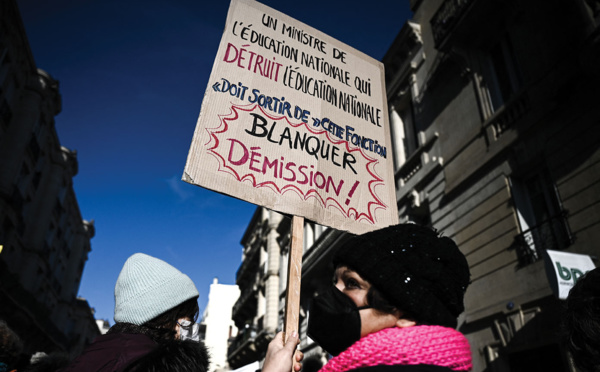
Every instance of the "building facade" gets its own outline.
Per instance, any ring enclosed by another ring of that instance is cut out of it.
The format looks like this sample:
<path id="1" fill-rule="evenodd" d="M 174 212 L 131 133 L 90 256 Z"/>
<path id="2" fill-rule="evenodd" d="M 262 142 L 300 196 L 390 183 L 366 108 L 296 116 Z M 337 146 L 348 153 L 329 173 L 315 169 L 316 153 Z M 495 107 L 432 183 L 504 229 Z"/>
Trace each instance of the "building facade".
<path id="1" fill-rule="evenodd" d="M 56 79 L 36 67 L 15 0 L 0 2 L 0 260 L 0 315 L 23 340 L 28 352 L 61 350 L 78 353 L 86 343 L 99 334 L 90 305 L 83 299 L 76 298 L 82 274 L 91 246 L 89 241 L 95 234 L 94 224 L 82 218 L 73 187 L 73 178 L 78 172 L 77 153 L 60 145 L 57 135 L 54 118 L 61 110 L 61 98 Z"/>
<path id="2" fill-rule="evenodd" d="M 471 345 L 475 371 L 501 372 L 532 371 L 574 371 L 569 356 L 560 343 L 561 302 L 552 292 L 545 265 L 546 250 L 586 254 L 597 260 L 600 250 L 596 242 L 600 239 L 600 109 L 596 101 L 600 94 L 600 3 L 583 0 L 564 1 L 410 0 L 413 18 L 404 24 L 384 59 L 400 222 L 426 224 L 454 240 L 468 259 L 472 281 L 465 298 L 465 312 L 460 316 L 458 329 L 466 335 Z M 243 237 L 244 260 L 237 275 L 253 282 L 244 290 L 256 304 L 244 319 L 260 319 L 277 302 L 279 329 L 282 325 L 290 219 L 269 219 L 273 213 L 259 208 Z M 302 271 L 300 345 L 305 355 L 304 372 L 317 371 L 327 359 L 322 350 L 305 334 L 311 297 L 332 279 L 331 254 L 344 245 L 347 234 L 307 222 Z M 263 301 L 267 279 L 276 276 L 279 281 L 279 293 Z M 263 322 L 251 322 L 255 336 L 274 326 Z M 250 359 L 259 357 L 266 347 L 263 342 Z"/>
<path id="3" fill-rule="evenodd" d="M 228 354 L 228 363 L 232 369 L 237 369 L 261 359 L 268 343 L 275 333 L 278 324 L 280 269 L 280 244 L 278 240 L 277 228 L 282 219 L 280 214 L 261 208 L 257 208 L 241 241 L 243 248 L 242 262 L 236 274 L 236 282 L 240 290 L 240 294 L 232 309 L 232 318 L 238 330 L 238 334 L 229 345 Z"/>
<path id="4" fill-rule="evenodd" d="M 228 360 L 230 368 L 237 369 L 263 359 L 268 345 L 278 331 L 282 330 L 288 267 L 291 219 L 276 212 L 258 206 L 251 220 L 242 239 L 243 253 L 242 262 L 236 274 L 236 282 L 240 289 L 240 295 L 233 307 L 232 317 L 238 330 L 238 335 L 230 344 L 228 352 Z M 342 233 L 307 221 L 304 226 L 303 249 L 305 253 L 327 232 Z M 302 309 L 300 316 L 305 318 L 306 314 Z M 320 274 L 325 272 L 321 269 Z"/>
<path id="5" fill-rule="evenodd" d="M 201 337 L 209 350 L 210 358 L 210 365 L 208 370 L 211 372 L 224 371 L 229 370 L 227 359 L 227 354 L 229 342 L 237 335 L 237 329 L 232 319 L 232 308 L 240 293 L 239 288 L 235 285 L 227 285 L 218 283 L 218 279 L 216 277 L 210 287 L 208 301 L 200 322 L 201 332 Z"/>
<path id="6" fill-rule="evenodd" d="M 596 2 L 578 1 L 549 3 L 535 0 L 496 2 L 470 0 L 466 1 L 411 1 L 414 18 L 407 22 L 383 60 L 386 67 L 386 82 L 395 157 L 398 205 L 401 220 L 428 224 L 457 242 L 469 262 L 472 282 L 465 297 L 466 312 L 461 316 L 459 330 L 468 336 L 472 348 L 475 371 L 571 370 L 569 357 L 560 345 L 559 329 L 561 302 L 555 298 L 547 278 L 544 259 L 546 250 L 556 250 L 598 256 L 600 249 L 594 242 L 600 237 L 600 215 L 596 206 L 600 201 L 599 164 L 600 158 L 600 112 L 594 102 L 598 94 L 599 33 Z"/>

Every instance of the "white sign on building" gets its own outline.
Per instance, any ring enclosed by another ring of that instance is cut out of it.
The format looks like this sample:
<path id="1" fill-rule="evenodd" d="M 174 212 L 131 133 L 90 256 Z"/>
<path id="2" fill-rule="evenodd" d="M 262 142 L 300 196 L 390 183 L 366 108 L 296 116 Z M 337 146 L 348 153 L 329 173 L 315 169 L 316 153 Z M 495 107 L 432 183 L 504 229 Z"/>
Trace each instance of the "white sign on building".
<path id="1" fill-rule="evenodd" d="M 593 270 L 595 266 L 590 256 L 581 254 L 572 253 L 557 251 L 547 250 L 548 256 L 548 260 L 547 264 L 552 266 L 555 277 L 552 277 L 549 272 L 549 278 L 552 278 L 551 285 L 555 293 L 559 299 L 566 299 L 571 289 L 580 277 L 589 271 Z"/>

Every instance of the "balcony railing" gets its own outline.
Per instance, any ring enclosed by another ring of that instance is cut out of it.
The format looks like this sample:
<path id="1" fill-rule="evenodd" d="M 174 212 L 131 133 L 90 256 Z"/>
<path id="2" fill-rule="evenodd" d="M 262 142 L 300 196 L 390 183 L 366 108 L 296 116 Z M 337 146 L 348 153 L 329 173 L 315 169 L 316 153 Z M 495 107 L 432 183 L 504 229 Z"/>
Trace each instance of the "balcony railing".
<path id="1" fill-rule="evenodd" d="M 475 0 L 446 0 L 434 15 L 430 21 L 432 28 L 435 46 L 438 47 L 451 31 L 468 7 Z"/>
<path id="2" fill-rule="evenodd" d="M 567 223 L 566 213 L 562 213 L 552 217 L 547 220 L 516 236 L 513 246 L 516 250 L 519 261 L 519 266 L 523 267 L 542 259 L 546 250 L 563 250 L 572 244 L 573 239 Z"/>
<path id="3" fill-rule="evenodd" d="M 498 139 L 505 132 L 513 127 L 518 120 L 520 119 L 529 111 L 530 107 L 529 97 L 524 90 L 522 90 L 500 108 L 484 123 L 484 127 L 487 128 L 488 135 L 490 142 Z"/>
<path id="4" fill-rule="evenodd" d="M 253 275 L 257 265 L 258 259 L 258 254 L 261 248 L 260 244 L 254 244 L 249 250 L 247 254 L 239 268 L 236 274 L 236 281 L 238 285 L 244 275 L 248 273 Z"/>
<path id="5" fill-rule="evenodd" d="M 255 300 L 256 302 L 257 291 L 252 286 L 247 289 L 242 291 L 241 295 L 235 303 L 232 309 L 232 318 L 235 319 L 239 317 L 244 315 L 245 311 L 241 311 L 248 307 L 252 309 L 245 309 L 251 313 L 255 311 L 256 305 Z M 253 302 L 250 305 L 250 301 Z"/>
<path id="6" fill-rule="evenodd" d="M 257 333 L 255 326 L 251 325 L 247 325 L 247 327 L 242 329 L 239 333 L 237 337 L 231 342 L 228 348 L 228 355 L 230 356 L 234 354 L 238 349 L 248 341 L 252 341 L 256 337 Z"/>
<path id="7" fill-rule="evenodd" d="M 420 145 L 409 157 L 396 172 L 395 177 L 397 184 L 401 187 L 403 186 L 424 167 L 430 160 L 430 157 L 428 153 L 432 146 L 439 136 L 439 132 L 435 132 L 430 138 L 421 137 Z M 431 161 L 435 161 L 435 158 L 432 158 Z"/>
<path id="8" fill-rule="evenodd" d="M 409 181 L 422 167 L 422 158 L 421 160 L 422 146 L 418 150 L 413 153 L 399 169 L 396 174 L 396 179 L 402 182 L 399 184 L 403 185 Z"/>

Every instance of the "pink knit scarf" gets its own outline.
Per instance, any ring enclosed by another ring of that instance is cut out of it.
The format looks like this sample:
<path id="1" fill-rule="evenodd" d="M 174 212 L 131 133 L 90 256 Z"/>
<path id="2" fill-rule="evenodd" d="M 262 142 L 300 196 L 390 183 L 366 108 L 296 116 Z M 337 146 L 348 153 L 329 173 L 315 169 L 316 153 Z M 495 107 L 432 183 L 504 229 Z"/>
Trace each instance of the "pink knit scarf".
<path id="1" fill-rule="evenodd" d="M 472 360 L 468 340 L 459 332 L 453 329 L 439 326 L 415 326 L 404 328 L 388 328 L 365 336 L 337 356 L 332 358 L 319 372 L 342 372 L 358 368 L 379 365 L 413 365 L 422 364 L 448 367 L 456 371 L 470 371 L 472 367 Z"/>

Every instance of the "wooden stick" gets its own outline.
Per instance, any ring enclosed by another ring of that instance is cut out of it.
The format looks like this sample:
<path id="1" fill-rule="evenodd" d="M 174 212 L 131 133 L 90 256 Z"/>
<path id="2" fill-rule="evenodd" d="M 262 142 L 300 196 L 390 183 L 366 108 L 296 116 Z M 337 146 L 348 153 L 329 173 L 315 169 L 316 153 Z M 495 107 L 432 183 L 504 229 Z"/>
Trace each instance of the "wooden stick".
<path id="1" fill-rule="evenodd" d="M 295 330 L 298 334 L 299 320 L 299 308 L 300 296 L 301 274 L 303 249 L 304 217 L 292 216 L 291 241 L 289 255 L 285 311 L 283 332 L 284 344 L 287 340 L 289 335 Z"/>

